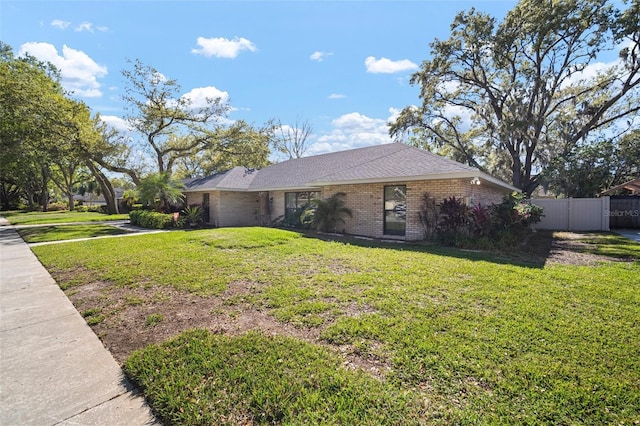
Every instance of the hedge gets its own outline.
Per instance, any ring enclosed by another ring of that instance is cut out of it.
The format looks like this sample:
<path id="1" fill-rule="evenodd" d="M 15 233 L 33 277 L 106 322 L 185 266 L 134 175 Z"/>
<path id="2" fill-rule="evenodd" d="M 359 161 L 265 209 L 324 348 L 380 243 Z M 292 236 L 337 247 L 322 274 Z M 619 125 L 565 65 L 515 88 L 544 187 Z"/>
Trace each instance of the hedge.
<path id="1" fill-rule="evenodd" d="M 165 229 L 174 227 L 176 224 L 173 214 L 167 214 L 146 210 L 133 210 L 129 214 L 131 224 L 134 225 L 146 228 L 159 229 Z"/>

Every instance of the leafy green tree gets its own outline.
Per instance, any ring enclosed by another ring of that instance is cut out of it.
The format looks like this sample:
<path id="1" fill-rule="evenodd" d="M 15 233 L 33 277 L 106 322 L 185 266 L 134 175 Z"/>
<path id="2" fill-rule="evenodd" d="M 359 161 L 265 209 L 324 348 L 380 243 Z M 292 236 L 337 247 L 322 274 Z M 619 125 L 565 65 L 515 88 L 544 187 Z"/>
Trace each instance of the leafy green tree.
<path id="1" fill-rule="evenodd" d="M 618 140 L 608 139 L 577 146 L 563 158 L 559 158 L 553 161 L 543 177 L 544 184 L 555 194 L 566 197 L 593 197 L 605 190 L 633 179 L 640 176 L 640 131 L 628 132 Z"/>
<path id="2" fill-rule="evenodd" d="M 32 210 L 39 203 L 45 211 L 49 200 L 50 164 L 61 154 L 57 147 L 62 124 L 58 119 L 64 112 L 67 105 L 65 95 L 60 85 L 57 70 L 49 64 L 41 62 L 30 56 L 16 58 L 9 46 L 0 42 L 0 182 L 14 193 L 18 190 Z"/>
<path id="3" fill-rule="evenodd" d="M 84 103 L 65 98 L 61 102 L 60 107 L 55 117 L 50 117 L 54 125 L 49 136 L 51 142 L 47 148 L 47 154 L 50 159 L 49 169 L 51 180 L 67 199 L 69 211 L 74 211 L 74 195 L 77 188 L 87 182 L 97 180 L 86 165 L 87 156 L 84 148 L 88 138 L 95 137 L 96 130 L 93 125 L 89 108 Z"/>
<path id="4" fill-rule="evenodd" d="M 636 178 L 640 177 L 640 130 L 635 130 L 635 131 L 627 133 L 621 137 L 617 147 L 617 161 L 615 169 L 616 173 L 615 177 L 610 186 L 614 186 Z"/>
<path id="5" fill-rule="evenodd" d="M 420 85 L 421 106 L 405 108 L 391 127 L 391 134 L 398 137 L 408 133 L 410 142 L 452 157 L 500 177 L 508 177 L 514 185 L 529 194 L 541 183 L 542 173 L 554 158 L 563 158 L 581 142 L 640 112 L 639 92 L 640 78 L 640 2 L 633 0 L 626 10 L 618 10 L 608 0 L 521 0 L 499 24 L 492 16 L 473 10 L 458 13 L 453 22 L 449 39 L 432 41 L 430 59 L 423 62 L 420 70 L 412 76 L 411 83 Z M 600 53 L 620 47 L 620 62 L 591 76 L 586 74 Z"/>
<path id="6" fill-rule="evenodd" d="M 139 199 L 145 204 L 152 206 L 159 212 L 169 212 L 172 204 L 175 204 L 183 200 L 184 196 L 182 192 L 184 185 L 179 181 L 171 179 L 170 173 L 152 173 L 142 179 L 138 189 Z"/>
<path id="7" fill-rule="evenodd" d="M 345 223 L 344 216 L 352 217 L 352 211 L 346 207 L 346 204 L 343 198 L 347 195 L 343 192 L 338 192 L 323 200 L 319 199 L 313 200 L 312 203 L 315 208 L 311 225 L 316 229 L 325 232 L 337 232 L 337 227 L 338 223 Z"/>
<path id="8" fill-rule="evenodd" d="M 214 135 L 207 148 L 188 156 L 176 160 L 175 175 L 184 178 L 204 176 L 219 172 L 225 171 L 237 166 L 241 166 L 251 169 L 259 169 L 269 165 L 270 145 L 272 138 L 272 128 L 268 125 L 261 128 L 254 127 L 242 120 L 240 120 L 227 127 L 221 127 L 215 130 Z"/>

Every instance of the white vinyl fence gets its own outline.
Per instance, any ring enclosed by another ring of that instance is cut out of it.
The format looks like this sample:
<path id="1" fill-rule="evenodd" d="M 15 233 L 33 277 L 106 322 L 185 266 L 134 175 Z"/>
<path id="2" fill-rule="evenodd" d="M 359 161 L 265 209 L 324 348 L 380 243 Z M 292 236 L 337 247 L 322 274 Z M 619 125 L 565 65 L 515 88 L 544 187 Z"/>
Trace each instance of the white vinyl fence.
<path id="1" fill-rule="evenodd" d="M 543 208 L 544 217 L 541 222 L 533 226 L 536 229 L 540 229 L 564 231 L 610 231 L 609 223 L 610 199 L 609 196 L 597 198 L 579 198 L 557 199 L 532 199 L 532 203 Z"/>

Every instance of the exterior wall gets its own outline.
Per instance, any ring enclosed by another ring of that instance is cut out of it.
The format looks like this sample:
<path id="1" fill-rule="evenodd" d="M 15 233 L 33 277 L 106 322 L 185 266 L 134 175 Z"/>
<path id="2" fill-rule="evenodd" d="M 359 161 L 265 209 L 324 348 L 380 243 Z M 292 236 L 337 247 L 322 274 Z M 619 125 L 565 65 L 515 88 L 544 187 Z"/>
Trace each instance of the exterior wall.
<path id="1" fill-rule="evenodd" d="M 219 206 L 216 226 L 221 227 L 244 226 L 255 226 L 259 225 L 259 194 L 254 192 L 229 192 L 223 191 L 219 193 Z"/>
<path id="2" fill-rule="evenodd" d="M 271 221 L 278 220 L 284 218 L 285 212 L 285 191 L 270 191 L 271 205 Z"/>
<path id="3" fill-rule="evenodd" d="M 419 218 L 419 211 L 422 204 L 423 195 L 427 193 L 439 203 L 444 199 L 453 196 L 464 199 L 467 203 L 487 205 L 500 202 L 505 192 L 494 189 L 486 185 L 472 185 L 467 179 L 453 180 L 414 181 L 407 182 L 403 181 L 375 184 L 337 185 L 327 186 L 322 189 L 322 198 L 326 198 L 337 192 L 343 192 L 347 194 L 345 198 L 346 206 L 352 210 L 353 218 L 345 217 L 345 223 L 338 229 L 350 234 L 381 238 L 412 240 L 419 240 L 424 238 L 424 230 Z M 384 235 L 384 215 L 383 211 L 384 193 L 384 187 L 390 185 L 406 185 L 407 190 L 406 211 L 406 232 L 405 237 Z"/>

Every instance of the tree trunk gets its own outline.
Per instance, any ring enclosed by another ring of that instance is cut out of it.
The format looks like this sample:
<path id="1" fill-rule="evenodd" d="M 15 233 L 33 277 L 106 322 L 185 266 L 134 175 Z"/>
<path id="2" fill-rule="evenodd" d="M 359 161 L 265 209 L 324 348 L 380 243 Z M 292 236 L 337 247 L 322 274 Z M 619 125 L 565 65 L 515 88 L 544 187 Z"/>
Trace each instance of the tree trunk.
<path id="1" fill-rule="evenodd" d="M 40 196 L 39 203 L 41 205 L 43 213 L 48 211 L 49 198 L 48 185 L 48 171 L 44 166 L 42 169 L 42 175 L 40 192 Z"/>
<path id="2" fill-rule="evenodd" d="M 117 201 L 115 191 L 111 183 L 101 170 L 95 165 L 92 160 L 88 159 L 85 162 L 85 163 L 93 175 L 96 179 L 101 188 L 101 192 L 105 199 L 107 211 L 108 214 L 115 214 L 119 213 L 119 210 Z"/>
<path id="3" fill-rule="evenodd" d="M 68 203 L 69 211 L 74 211 L 75 204 L 74 202 L 73 193 L 71 192 L 67 192 Z"/>

